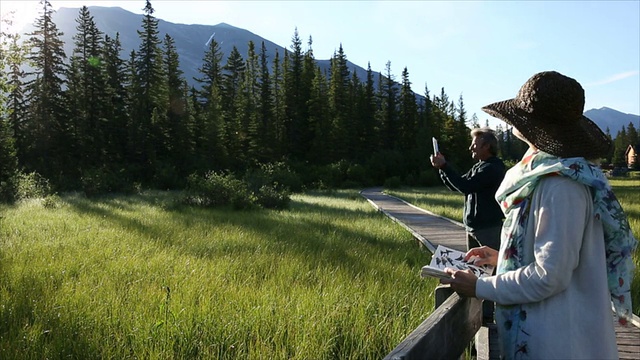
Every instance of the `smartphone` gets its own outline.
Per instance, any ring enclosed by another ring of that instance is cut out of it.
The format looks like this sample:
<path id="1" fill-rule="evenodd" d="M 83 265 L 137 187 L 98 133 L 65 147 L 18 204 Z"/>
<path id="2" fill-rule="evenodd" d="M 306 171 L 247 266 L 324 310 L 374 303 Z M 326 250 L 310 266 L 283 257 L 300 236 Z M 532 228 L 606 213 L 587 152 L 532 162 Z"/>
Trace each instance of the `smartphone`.
<path id="1" fill-rule="evenodd" d="M 436 141 L 435 137 L 432 137 L 433 150 L 433 154 L 436 155 L 439 153 L 439 148 L 437 140 Z"/>

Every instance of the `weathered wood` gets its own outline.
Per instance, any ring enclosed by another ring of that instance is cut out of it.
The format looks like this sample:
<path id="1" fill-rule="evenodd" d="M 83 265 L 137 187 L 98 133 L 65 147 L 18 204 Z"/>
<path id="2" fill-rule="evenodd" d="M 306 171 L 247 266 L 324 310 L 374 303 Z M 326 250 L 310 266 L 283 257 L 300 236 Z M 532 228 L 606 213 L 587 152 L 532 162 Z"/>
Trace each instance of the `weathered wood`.
<path id="1" fill-rule="evenodd" d="M 636 360 L 640 359 L 640 326 L 640 319 L 634 315 L 632 323 L 628 326 L 622 326 L 615 322 L 615 330 L 620 360 Z"/>
<path id="2" fill-rule="evenodd" d="M 481 325 L 481 318 L 482 308 L 480 300 L 473 298 L 462 298 L 454 293 L 409 335 L 390 353 L 384 358 L 388 360 L 447 360 L 459 358 L 468 346 Z"/>
<path id="3" fill-rule="evenodd" d="M 375 208 L 407 230 L 425 247 L 433 254 L 438 244 L 444 245 L 451 248 L 461 251 L 466 251 L 466 235 L 463 224 L 441 216 L 415 206 L 400 199 L 389 195 L 383 194 L 379 188 L 361 190 L 361 195 Z"/>
<path id="4" fill-rule="evenodd" d="M 437 308 L 445 302 L 454 292 L 452 288 L 448 285 L 438 285 L 434 291 L 435 295 L 435 308 Z"/>

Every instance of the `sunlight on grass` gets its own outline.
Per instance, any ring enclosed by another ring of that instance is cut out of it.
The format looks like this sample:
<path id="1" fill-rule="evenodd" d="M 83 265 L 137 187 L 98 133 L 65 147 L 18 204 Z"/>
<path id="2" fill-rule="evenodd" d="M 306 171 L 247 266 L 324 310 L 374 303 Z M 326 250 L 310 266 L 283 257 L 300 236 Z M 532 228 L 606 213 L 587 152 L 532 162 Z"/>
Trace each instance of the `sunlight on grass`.
<path id="1" fill-rule="evenodd" d="M 418 277 L 420 267 L 428 262 L 429 254 L 421 252 L 410 234 L 376 211 L 355 191 L 336 191 L 293 196 L 291 210 L 242 212 L 176 206 L 174 193 L 148 193 L 141 196 L 89 200 L 79 196 L 63 196 L 56 208 L 46 208 L 36 201 L 0 209 L 0 359 L 85 358 L 138 358 L 349 359 L 382 358 L 432 312 L 435 281 Z"/>

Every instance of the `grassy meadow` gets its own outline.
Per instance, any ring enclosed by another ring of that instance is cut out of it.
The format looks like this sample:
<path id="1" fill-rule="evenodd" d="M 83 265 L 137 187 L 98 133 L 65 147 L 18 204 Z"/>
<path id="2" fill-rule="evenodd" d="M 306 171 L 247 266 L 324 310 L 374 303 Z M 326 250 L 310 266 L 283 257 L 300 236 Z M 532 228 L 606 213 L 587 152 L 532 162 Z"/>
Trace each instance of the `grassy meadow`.
<path id="1" fill-rule="evenodd" d="M 437 280 L 419 278 L 419 270 L 431 256 L 421 250 L 408 232 L 379 213 L 354 190 L 293 195 L 290 210 L 233 211 L 225 209 L 207 209 L 177 205 L 178 194 L 167 192 L 147 192 L 140 195 L 91 199 L 74 194 L 0 207 L 0 359 L 381 359 L 423 321 L 433 309 L 433 291 Z"/>
<path id="2" fill-rule="evenodd" d="M 462 222 L 464 198 L 461 194 L 449 191 L 446 187 L 421 188 L 385 190 L 387 193 L 403 199 L 419 207 L 440 215 L 457 221 Z M 636 238 L 640 240 L 640 178 L 635 177 L 633 178 L 614 178 L 609 180 L 613 188 L 615 193 L 628 217 L 629 223 Z M 634 280 L 632 284 L 633 310 L 634 314 L 640 315 L 640 246 L 638 246 L 633 257 L 636 268 Z"/>

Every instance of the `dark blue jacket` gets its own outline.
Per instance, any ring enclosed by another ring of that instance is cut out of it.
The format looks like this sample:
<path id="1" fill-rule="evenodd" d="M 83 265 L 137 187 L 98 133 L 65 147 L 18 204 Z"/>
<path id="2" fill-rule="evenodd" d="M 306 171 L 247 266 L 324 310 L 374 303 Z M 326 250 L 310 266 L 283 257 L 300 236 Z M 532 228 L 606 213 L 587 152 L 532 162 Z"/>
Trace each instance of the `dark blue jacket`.
<path id="1" fill-rule="evenodd" d="M 506 170 L 504 163 L 498 158 L 494 156 L 484 161 L 480 161 L 474 165 L 467 173 L 460 175 L 448 165 L 446 165 L 438 171 L 443 182 L 450 190 L 457 191 L 466 195 L 464 211 L 463 221 L 468 231 L 479 230 L 501 225 L 504 215 L 495 198 L 495 194 L 504 177 Z"/>

